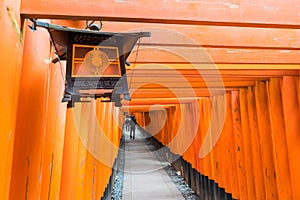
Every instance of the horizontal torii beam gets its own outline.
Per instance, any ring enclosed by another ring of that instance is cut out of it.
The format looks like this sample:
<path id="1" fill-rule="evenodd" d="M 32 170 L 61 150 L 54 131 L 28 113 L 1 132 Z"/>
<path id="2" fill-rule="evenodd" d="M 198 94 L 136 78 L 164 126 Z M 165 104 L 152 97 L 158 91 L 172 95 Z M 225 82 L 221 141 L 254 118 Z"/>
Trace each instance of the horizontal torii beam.
<path id="1" fill-rule="evenodd" d="M 144 31 L 151 32 L 151 37 L 141 38 L 140 46 L 180 46 L 186 46 L 190 47 L 201 46 L 207 48 L 211 47 L 220 48 L 234 48 L 257 49 L 268 49 L 273 50 L 277 49 L 286 50 L 299 50 L 300 46 L 300 29 L 286 29 L 264 28 L 236 27 L 215 26 L 195 25 L 160 24 L 152 23 L 153 24 L 146 23 L 118 22 L 104 21 L 101 31 L 112 32 Z"/>
<path id="2" fill-rule="evenodd" d="M 224 94 L 224 92 L 228 91 L 228 89 L 223 90 L 215 89 L 211 89 L 211 91 L 208 90 L 204 88 L 199 89 L 199 88 L 187 91 L 184 89 L 172 89 L 174 90 L 158 88 L 160 89 L 144 89 L 132 90 L 130 91 L 132 100 L 136 99 L 143 98 L 141 99 L 148 98 L 146 99 L 153 98 L 162 98 L 160 99 L 167 98 L 175 98 L 179 99 L 186 98 L 205 97 L 208 97 L 212 95 Z M 231 88 L 230 90 L 238 90 L 238 88 Z"/>
<path id="3" fill-rule="evenodd" d="M 128 59 L 130 62 L 143 63 L 180 63 L 184 64 L 188 63 L 195 64 L 207 63 L 226 64 L 259 64 L 299 64 L 300 60 L 299 53 L 300 55 L 300 50 L 289 50 L 257 49 L 225 48 L 213 48 L 191 47 L 169 47 L 153 46 L 151 47 L 141 48 L 138 50 L 133 50 Z"/>
<path id="4" fill-rule="evenodd" d="M 131 76 L 132 73 L 135 76 L 148 76 L 152 77 L 154 76 L 159 77 L 174 76 L 178 76 L 178 74 L 185 76 L 194 76 L 198 77 L 201 75 L 207 77 L 211 76 L 232 77 L 271 77 L 294 76 L 299 76 L 300 70 L 298 69 L 270 69 L 267 67 L 264 69 L 258 66 L 254 65 L 254 69 L 250 69 L 252 65 L 247 66 L 246 70 L 241 67 L 245 65 L 238 65 L 232 68 L 229 66 L 222 67 L 219 65 L 215 68 L 203 65 L 203 69 L 200 64 L 198 69 L 191 65 L 185 64 L 179 65 L 171 64 L 167 64 L 168 69 L 162 65 L 156 65 L 148 64 L 146 65 L 140 65 L 142 66 L 137 65 L 136 68 L 130 67 L 131 71 L 127 71 L 128 76 Z M 179 73 L 173 73 L 175 69 Z M 279 66 L 285 66 L 284 64 Z M 296 67 L 300 67 L 297 64 Z M 217 67 L 220 66 L 218 69 Z"/>
<path id="5" fill-rule="evenodd" d="M 89 19 L 98 20 L 139 22 L 156 23 L 181 24 L 211 25 L 224 26 L 253 27 L 283 28 L 300 29 L 300 14 L 299 12 L 300 2 L 291 0 L 285 1 L 267 1 L 255 0 L 251 1 L 245 0 L 236 1 L 232 0 L 218 1 L 197 1 L 175 0 L 158 0 L 154 1 L 142 0 L 124 0 L 120 1 L 110 0 L 93 0 L 79 1 L 67 0 L 63 1 L 49 0 L 22 0 L 21 5 L 21 14 L 25 17 L 55 19 L 53 18 L 70 19 Z"/>

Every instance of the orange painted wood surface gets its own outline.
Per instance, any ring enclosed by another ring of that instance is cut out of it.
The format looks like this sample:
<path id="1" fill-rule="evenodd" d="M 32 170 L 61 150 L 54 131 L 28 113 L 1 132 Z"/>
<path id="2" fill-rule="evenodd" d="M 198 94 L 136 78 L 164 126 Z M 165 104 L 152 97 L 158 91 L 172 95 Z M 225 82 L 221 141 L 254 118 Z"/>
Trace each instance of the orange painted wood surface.
<path id="1" fill-rule="evenodd" d="M 256 0 L 250 3 L 244 0 L 238 3 L 228 0 L 226 2 L 166 1 L 151 2 L 142 0 L 134 1 L 107 1 L 103 3 L 93 0 L 83 2 L 42 0 L 12 1 L 3 0 L 0 5 L 0 50 L 0 63 L 4 66 L 0 78 L 2 95 L 0 99 L 0 153 L 1 157 L 0 170 L 0 199 L 100 199 L 103 195 L 112 171 L 112 165 L 116 158 L 122 134 L 121 125 L 124 120 L 123 112 L 127 110 L 137 116 L 138 123 L 173 152 L 180 155 L 197 170 L 217 183 L 236 199 L 299 199 L 300 178 L 299 173 L 299 123 L 300 119 L 299 38 L 300 22 L 296 9 L 300 6 L 298 2 L 263 2 Z M 73 109 L 66 109 L 66 104 L 61 103 L 64 86 L 65 63 L 49 64 L 55 55 L 50 45 L 48 32 L 42 28 L 32 33 L 26 26 L 21 27 L 20 15 L 27 16 L 67 19 L 81 19 L 77 21 L 65 20 L 52 20 L 53 23 L 79 28 L 85 28 L 85 19 L 97 19 L 123 22 L 104 22 L 103 31 L 152 30 L 152 37 L 141 39 L 139 51 L 134 50 L 129 60 L 134 64 L 127 68 L 132 101 L 117 109 L 110 103 L 106 104 L 98 101 L 76 105 Z M 205 141 L 208 149 L 204 157 L 200 153 Z M 213 135 L 220 131 L 221 135 L 215 145 Z M 224 114 L 222 108 L 224 96 L 227 101 Z M 216 65 L 202 64 L 191 65 L 188 63 L 217 63 Z M 225 123 L 222 127 L 222 115 L 225 115 Z M 167 64 L 165 68 L 157 64 Z"/>
<path id="2" fill-rule="evenodd" d="M 241 130 L 243 134 L 242 139 L 242 143 L 244 156 L 244 172 L 246 176 L 247 194 L 248 199 L 256 199 L 255 184 L 255 175 L 253 159 L 253 154 L 252 150 L 253 146 L 251 142 L 251 134 L 253 134 L 250 129 L 250 125 L 249 121 L 247 99 L 247 90 L 248 89 L 244 88 L 239 90 L 239 99 L 241 120 L 242 130 Z"/>
<path id="3" fill-rule="evenodd" d="M 2 93 L 0 100 L 0 142 L 1 140 L 0 151 L 1 158 L 0 167 L 0 199 L 9 199 L 12 168 L 13 154 L 17 114 L 17 108 L 22 64 L 23 44 L 23 37 L 19 30 L 21 25 L 19 16 L 20 12 L 19 8 L 20 4 L 20 1 L 13 1 L 5 0 L 0 2 L 0 28 L 1 32 L 0 37 L 0 63 L 1 67 L 0 80 L 0 89 Z"/>
<path id="4" fill-rule="evenodd" d="M 228 131 L 230 136 L 230 140 L 228 142 L 228 157 L 230 165 L 230 169 L 229 172 L 231 181 L 231 193 L 233 198 L 238 199 L 240 198 L 239 184 L 238 179 L 237 160 L 236 156 L 237 157 L 235 153 L 236 151 L 235 141 L 233 133 L 234 128 L 233 127 L 233 114 L 232 110 L 233 106 L 232 105 L 232 94 L 231 91 L 227 97 L 227 101 L 229 102 L 227 105 L 227 115 L 226 117 L 227 121 L 225 122 L 228 127 Z"/>
<path id="5" fill-rule="evenodd" d="M 264 173 L 264 183 L 266 195 L 266 199 L 278 199 L 278 190 L 276 186 L 277 178 L 276 174 L 274 156 L 273 152 L 274 150 L 274 146 L 271 133 L 271 127 L 269 111 L 269 107 L 268 103 L 269 103 L 267 95 L 267 87 L 265 82 L 258 82 L 255 89 L 255 97 L 256 101 L 258 129 L 260 136 L 261 153 L 262 159 L 262 165 Z"/>
<path id="6" fill-rule="evenodd" d="M 204 138 L 203 130 L 202 126 L 203 127 L 204 112 L 203 109 L 203 100 L 202 98 L 198 100 L 199 119 L 199 123 L 200 123 L 198 128 L 197 135 L 197 147 L 195 147 L 196 153 L 195 151 L 195 156 L 197 159 L 197 164 L 195 165 L 198 165 L 197 170 L 202 174 L 204 174 L 204 163 L 202 158 L 200 158 L 200 155 L 199 155 L 202 142 Z"/>
<path id="7" fill-rule="evenodd" d="M 151 37 L 140 38 L 140 49 L 144 46 L 176 46 L 180 47 L 184 46 L 195 47 L 206 47 L 232 48 L 263 49 L 271 49 L 294 50 L 300 47 L 299 42 L 299 37 L 300 33 L 299 29 L 286 29 L 264 28 L 235 27 L 217 26 L 192 25 L 160 24 L 155 23 L 151 24 L 147 23 L 120 22 L 103 21 L 103 26 L 101 30 L 110 32 L 145 31 L 151 32 Z"/>
<path id="8" fill-rule="evenodd" d="M 44 148 L 43 163 L 43 171 L 42 184 L 41 199 L 45 199 L 52 198 L 56 199 L 59 198 L 60 185 L 63 153 L 64 144 L 65 128 L 66 106 L 61 103 L 61 98 L 64 91 L 64 80 L 61 74 L 61 69 L 59 65 L 50 65 L 50 75 L 51 79 L 49 81 L 49 92 L 47 118 L 46 132 Z"/>
<path id="9" fill-rule="evenodd" d="M 49 44 L 49 36 L 46 30 L 38 30 L 33 34 L 28 28 L 25 32 L 24 48 L 24 52 L 21 82 L 16 129 L 14 152 L 14 157 L 12 169 L 12 178 L 10 192 L 10 199 L 21 199 L 25 197 L 29 199 L 36 199 L 40 197 L 41 193 L 41 184 L 43 156 L 44 152 L 45 136 L 47 132 L 46 128 L 47 120 L 47 105 L 49 81 L 49 65 L 44 61 L 50 57 Z"/>
<path id="10" fill-rule="evenodd" d="M 218 98 L 216 95 L 211 97 L 212 105 L 211 127 L 212 135 L 212 144 L 213 146 L 213 141 L 217 136 L 220 132 L 222 128 L 221 127 L 221 123 L 219 118 L 221 114 L 221 109 L 219 109 L 218 104 Z M 222 180 L 222 172 L 221 170 L 222 162 L 220 158 L 220 155 L 222 151 L 220 144 L 220 143 L 217 142 L 212 150 L 213 158 L 213 164 L 212 164 L 214 172 L 214 176 L 213 181 L 214 179 L 217 184 L 218 182 L 219 187 L 224 187 Z"/>
<path id="11" fill-rule="evenodd" d="M 283 90 L 280 85 L 282 78 L 272 78 L 267 82 L 259 82 L 254 86 L 227 93 L 226 97 L 227 101 L 225 122 L 222 129 L 222 133 L 216 145 L 212 147 L 211 152 L 205 157 L 200 159 L 192 153 L 199 151 L 203 143 L 206 133 L 212 135 L 219 123 L 221 112 L 220 108 L 214 110 L 214 106 L 222 101 L 222 97 L 200 98 L 198 102 L 200 116 L 199 127 L 191 147 L 180 155 L 200 172 L 216 182 L 228 192 L 232 194 L 235 199 L 277 199 L 284 198 L 293 199 L 298 193 L 292 190 L 297 183 L 296 178 L 291 181 L 292 176 L 298 177 L 297 172 L 292 172 L 293 167 L 297 166 L 297 158 L 290 165 L 291 159 L 287 151 L 293 149 L 296 153 L 297 150 L 289 140 L 291 136 L 287 136 L 287 142 L 285 143 L 286 122 L 283 118 L 292 113 L 286 113 L 287 105 L 281 103 L 281 93 Z M 159 132 L 154 136 L 165 145 L 170 143 L 174 137 L 174 124 L 178 124 L 174 112 L 168 110 L 166 124 L 160 130 L 154 129 Z M 294 82 L 294 88 L 292 94 L 289 98 L 293 98 L 293 108 L 297 107 L 298 95 L 297 85 L 298 79 L 294 77 L 285 77 L 286 86 Z M 172 108 L 182 110 L 184 116 L 192 122 L 190 117 L 197 114 L 188 109 L 195 107 L 183 106 L 180 104 Z M 156 120 L 160 121 L 162 112 L 157 111 L 153 111 L 151 123 L 155 123 Z M 175 143 L 176 145 L 170 146 L 170 150 L 180 154 L 179 148 L 182 148 L 182 144 Z M 189 131 L 193 131 L 190 126 L 184 126 L 180 128 L 180 132 L 186 132 L 185 136 L 189 137 Z M 214 121 L 213 126 L 215 127 L 208 128 L 210 121 Z M 218 118 L 210 117 L 212 113 L 217 114 Z M 290 123 L 289 128 L 295 127 L 295 123 Z M 283 96 L 283 102 L 289 97 Z M 168 125 L 172 121 L 173 126 Z M 190 115 L 185 115 L 186 111 Z M 298 141 L 294 137 L 294 142 Z M 224 159 L 219 155 L 224 155 Z M 188 125 L 190 122 L 184 122 Z"/>
<path id="12" fill-rule="evenodd" d="M 250 68 L 243 69 L 243 65 L 238 65 L 236 69 L 221 69 L 223 68 L 218 69 L 216 66 L 212 65 L 203 66 L 201 69 L 201 64 L 198 68 L 198 65 L 184 65 L 180 69 L 180 65 L 154 65 L 150 64 L 148 65 L 144 65 L 141 67 L 134 68 L 134 72 L 129 71 L 128 75 L 129 77 L 132 73 L 137 77 L 141 76 L 150 77 L 154 76 L 157 77 L 165 76 L 167 75 L 172 77 L 173 76 L 177 77 L 182 75 L 185 76 L 192 76 L 197 77 L 200 75 L 204 76 L 206 79 L 213 78 L 218 78 L 221 76 L 222 78 L 227 77 L 246 77 L 244 78 L 251 77 L 253 78 L 258 77 L 271 77 L 294 76 L 299 76 L 299 69 L 258 69 L 248 69 Z M 158 70 L 152 70 L 156 68 Z"/>
<path id="13" fill-rule="evenodd" d="M 244 0 L 237 3 L 232 0 L 228 0 L 222 3 L 218 2 L 209 3 L 198 1 L 197 2 L 177 1 L 173 0 L 167 1 L 160 0 L 155 3 L 146 0 L 119 2 L 113 0 L 100 2 L 95 0 L 90 0 L 83 3 L 70 1 L 58 2 L 50 0 L 46 1 L 31 0 L 29 1 L 22 1 L 21 12 L 23 15 L 37 18 L 40 17 L 49 18 L 88 19 L 97 19 L 119 21 L 153 22 L 164 23 L 198 24 L 205 25 L 239 26 L 254 27 L 259 27 L 298 28 L 300 22 L 297 16 L 297 10 L 298 2 L 292 1 L 290 3 L 274 2 L 263 2 L 256 0 L 250 3 Z M 78 13 L 78 7 L 82 9 Z"/>
<path id="14" fill-rule="evenodd" d="M 99 123 L 95 118 L 95 105 L 77 105 L 82 113 L 79 118 L 74 118 L 73 113 L 68 109 L 68 116 L 66 120 L 66 104 L 61 102 L 64 86 L 64 63 L 50 64 L 53 54 L 53 49 L 49 44 L 49 33 L 43 29 L 38 29 L 35 33 L 25 28 L 24 33 L 24 53 L 21 42 L 15 40 L 17 48 L 10 53 L 16 52 L 10 61 L 1 57 L 1 63 L 12 64 L 18 68 L 11 67 L 9 74 L 5 79 L 6 85 L 10 83 L 8 77 L 12 78 L 15 86 L 9 85 L 11 94 L 7 93 L 7 101 L 12 107 L 5 104 L 10 117 L 6 116 L 6 121 L 10 127 L 9 137 L 6 143 L 0 142 L 5 151 L 3 157 L 0 170 L 6 176 L 1 176 L 1 184 L 5 184 L 1 189 L 0 193 L 1 199 L 90 199 L 94 194 L 97 199 L 102 197 L 112 171 L 112 164 L 117 155 L 121 135 L 119 129 L 113 128 L 114 107 L 112 105 L 98 116 L 102 119 L 110 118 L 105 131 L 114 149 L 110 147 L 108 156 L 110 165 L 106 165 L 99 162 L 95 155 L 90 153 L 87 149 L 96 145 L 87 143 L 82 143 L 82 139 L 93 137 L 92 122 Z M 21 64 L 22 60 L 22 72 L 21 81 L 17 80 Z M 8 18 L 15 17 L 13 11 L 9 10 Z M 11 44 L 7 42 L 3 47 L 8 48 Z M 12 21 L 15 26 L 19 25 L 17 21 Z M 20 95 L 17 93 L 20 82 Z M 19 95 L 18 111 L 16 104 Z M 92 180 L 99 180 L 94 185 Z M 11 5 L 6 3 L 2 4 L 8 7 Z M 2 163 L 8 165 L 2 168 Z M 23 52 L 23 60 L 20 59 Z M 2 127 L 6 130 L 7 126 Z M 9 20 L 18 20 L 13 18 Z M 67 24 L 70 22 L 61 22 Z M 17 113 L 13 114 L 15 109 Z"/>
<path id="15" fill-rule="evenodd" d="M 241 87 L 247 85 L 254 85 L 254 80 L 268 80 L 268 77 L 230 77 L 232 78 L 226 77 L 222 77 L 221 75 L 214 77 L 201 77 L 200 73 L 197 78 L 196 71 L 195 70 L 195 75 L 191 76 L 185 76 L 178 74 L 174 76 L 169 76 L 153 77 L 147 76 L 133 77 L 130 75 L 129 77 L 131 89 L 139 88 L 143 88 L 147 89 L 148 88 L 152 89 L 157 88 L 162 88 L 163 86 L 166 88 L 184 88 L 191 87 L 195 89 L 198 88 L 205 87 L 203 88 L 210 87 L 236 87 L 240 86 Z"/>
<path id="16" fill-rule="evenodd" d="M 231 94 L 232 112 L 233 132 L 234 144 L 235 142 L 234 149 L 234 153 L 236 157 L 236 164 L 238 183 L 237 183 L 239 188 L 240 198 L 243 199 L 248 199 L 247 188 L 247 176 L 245 168 L 245 163 L 244 158 L 245 160 L 245 155 L 244 151 L 245 151 L 243 143 L 243 137 L 242 126 L 241 121 L 242 123 L 241 116 L 240 108 L 239 95 L 239 91 L 232 91 Z"/>
<path id="17" fill-rule="evenodd" d="M 145 63 L 155 63 L 188 64 L 209 64 L 213 63 L 218 64 L 298 64 L 300 59 L 296 56 L 299 52 L 299 50 L 263 49 L 258 49 L 221 47 L 182 47 L 146 46 L 144 47 L 140 47 L 137 51 L 133 51 L 128 59 L 130 62 Z"/>
<path id="18" fill-rule="evenodd" d="M 299 135 L 300 129 L 300 123 L 299 125 L 300 118 L 299 107 L 297 99 L 297 93 L 298 93 L 295 78 L 288 76 L 284 76 L 282 83 L 282 98 L 284 118 L 286 133 L 287 145 L 289 164 L 290 164 L 291 180 L 293 192 L 293 198 L 296 199 L 300 198 L 300 194 L 298 190 L 300 186 L 299 171 L 297 170 L 300 166 L 300 162 L 298 158 L 299 153 L 300 149 L 299 150 L 300 139 Z"/>
<path id="19" fill-rule="evenodd" d="M 248 87 L 247 92 L 247 100 L 248 112 L 250 131 L 253 134 L 250 134 L 250 140 L 252 148 L 252 154 L 253 170 L 255 173 L 254 180 L 256 196 L 257 199 L 262 200 L 266 198 L 265 193 L 265 188 L 264 177 L 263 179 L 264 173 L 262 159 L 261 151 L 263 151 L 263 149 L 260 145 L 260 137 L 261 137 L 258 130 L 258 120 L 256 107 L 255 98 L 254 87 Z"/>
<path id="20" fill-rule="evenodd" d="M 201 155 L 201 150 L 203 149 L 200 149 L 200 154 L 202 159 L 203 157 L 204 167 L 204 175 L 208 176 L 209 179 L 214 180 L 213 157 L 213 152 L 211 151 L 213 147 L 212 144 L 212 129 L 211 125 L 212 109 L 212 103 L 210 98 L 206 98 L 204 99 L 203 100 L 203 117 L 204 117 L 202 122 L 203 124 L 203 128 L 201 133 L 203 134 L 203 138 L 204 138 L 201 144 L 201 148 L 205 149 L 206 152 L 208 152 L 208 154 L 204 156 L 205 155 Z"/>
<path id="21" fill-rule="evenodd" d="M 108 103 L 104 103 L 97 101 L 91 103 L 77 104 L 77 107 L 73 109 L 68 109 L 67 121 L 71 127 L 66 130 L 65 146 L 64 153 L 61 188 L 60 195 L 61 199 L 67 198 L 84 199 L 98 199 L 102 197 L 112 172 L 112 167 L 118 151 L 120 138 L 121 138 L 120 129 L 112 129 L 113 125 L 113 117 L 119 119 L 118 116 L 114 116 L 114 108 L 112 104 Z M 76 145 L 76 154 L 74 154 L 74 145 Z M 111 118 L 107 122 L 101 119 L 106 119 Z M 73 170 L 68 170 L 72 166 Z M 93 126 L 85 127 L 88 125 L 92 125 Z M 99 118 L 103 121 L 98 121 Z M 70 140 L 72 143 L 68 144 Z M 107 141 L 103 138 L 106 137 Z"/>
<path id="22" fill-rule="evenodd" d="M 281 90 L 281 79 L 275 78 L 271 78 L 269 85 L 269 99 L 270 119 L 272 130 L 272 138 L 274 146 L 274 154 L 276 174 L 277 183 L 278 191 L 278 195 L 279 199 L 292 199 L 291 180 L 290 166 L 288 156 L 288 151 L 287 147 L 286 134 L 284 120 L 283 108 Z"/>
<path id="23" fill-rule="evenodd" d="M 79 138 L 77 134 L 78 130 L 76 126 L 76 123 L 74 118 L 74 114 L 72 109 L 68 109 L 67 111 L 66 122 L 65 139 L 63 153 L 62 171 L 61 169 L 62 176 L 61 179 L 60 195 L 60 199 L 76 199 L 76 194 L 75 190 L 76 186 L 76 180 L 75 182 L 76 177 L 77 163 L 78 150 Z"/>
<path id="24" fill-rule="evenodd" d="M 297 89 L 298 93 L 298 98 L 299 112 L 300 110 L 300 76 L 299 78 L 300 74 L 300 69 L 299 72 L 299 76 L 297 77 L 298 81 Z M 296 83 L 297 85 L 297 82 Z"/>
<path id="25" fill-rule="evenodd" d="M 236 184 L 235 173 L 234 169 L 236 165 L 232 165 L 233 161 L 233 158 L 231 152 L 232 134 L 232 122 L 231 101 L 231 93 L 227 92 L 225 95 L 226 102 L 225 119 L 220 138 L 220 142 L 219 140 L 218 143 L 221 143 L 223 147 L 223 151 L 224 159 L 225 162 L 223 166 L 221 166 L 223 169 L 224 177 L 226 185 L 224 187 L 225 191 L 228 193 L 234 194 L 235 197 L 237 197 L 239 193 L 235 192 Z"/>

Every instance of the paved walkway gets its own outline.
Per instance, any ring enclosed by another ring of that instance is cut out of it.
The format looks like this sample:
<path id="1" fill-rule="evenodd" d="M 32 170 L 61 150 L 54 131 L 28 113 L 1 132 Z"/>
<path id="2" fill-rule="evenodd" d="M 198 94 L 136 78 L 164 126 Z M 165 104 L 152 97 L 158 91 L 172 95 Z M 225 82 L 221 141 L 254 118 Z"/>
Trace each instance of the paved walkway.
<path id="1" fill-rule="evenodd" d="M 129 140 L 129 132 L 125 132 L 125 163 L 124 172 L 123 195 L 122 200 L 152 200 L 156 199 L 163 200 L 184 200 L 184 198 L 178 190 L 175 185 L 169 177 L 167 173 L 163 168 L 164 163 L 160 163 L 154 154 L 149 148 L 145 142 L 145 137 L 141 132 L 137 130 L 135 140 Z"/>

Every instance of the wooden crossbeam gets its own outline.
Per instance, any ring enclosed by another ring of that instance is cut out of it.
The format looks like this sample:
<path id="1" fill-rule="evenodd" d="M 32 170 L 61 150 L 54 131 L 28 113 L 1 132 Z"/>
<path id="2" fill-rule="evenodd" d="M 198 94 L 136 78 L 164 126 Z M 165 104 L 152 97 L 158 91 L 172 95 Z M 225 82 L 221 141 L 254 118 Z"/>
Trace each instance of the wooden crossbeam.
<path id="1" fill-rule="evenodd" d="M 210 91 L 206 88 L 201 88 L 187 89 L 183 88 L 171 89 L 162 88 L 150 89 L 144 89 L 130 90 L 131 95 L 132 99 L 138 99 L 142 98 L 142 99 L 146 98 L 150 99 L 155 98 L 155 99 L 160 98 L 175 98 L 180 99 L 185 98 L 206 97 L 212 96 L 213 95 L 224 94 L 224 92 L 233 90 L 237 90 L 240 88 L 238 87 L 233 87 L 231 88 L 226 88 L 222 89 L 218 88 L 210 88 Z"/>
<path id="2" fill-rule="evenodd" d="M 270 79 L 267 77 L 252 77 L 246 76 L 245 77 L 237 76 L 239 77 L 233 76 L 218 77 L 214 75 L 210 75 L 202 77 L 201 75 L 197 76 L 190 76 L 192 75 L 183 76 L 177 75 L 179 76 L 167 76 L 163 77 L 149 76 L 136 76 L 132 75 L 134 76 L 128 76 L 128 80 L 129 79 L 131 84 L 139 85 L 140 84 L 174 84 L 182 82 L 188 83 L 192 83 L 192 84 L 196 83 L 215 82 L 215 83 L 222 82 L 229 82 L 250 81 L 264 81 Z"/>
<path id="3" fill-rule="evenodd" d="M 139 52 L 134 50 L 129 58 L 129 62 L 146 63 L 200 64 L 205 63 L 228 64 L 277 64 L 291 64 L 296 65 L 300 63 L 300 40 L 300 19 L 297 12 L 300 2 L 293 1 L 284 3 L 278 2 L 264 2 L 257 0 L 249 2 L 245 0 L 237 2 L 230 0 L 223 2 L 184 1 L 172 0 L 158 0 L 154 3 L 146 0 L 127 0 L 123 1 L 105 0 L 88 0 L 83 2 L 68 0 L 64 1 L 44 0 L 22 0 L 21 5 L 21 15 L 25 17 L 36 18 L 59 19 L 85 20 L 89 19 L 106 21 L 112 21 L 103 27 L 103 31 L 113 31 L 146 30 L 152 32 L 152 37 L 143 39 L 140 44 Z"/>
<path id="4" fill-rule="evenodd" d="M 300 46 L 300 29 L 285 29 L 263 28 L 235 27 L 214 26 L 194 25 L 157 24 L 124 22 L 114 22 L 104 21 L 102 31 L 115 32 L 142 31 L 146 31 L 151 32 L 151 37 L 141 38 L 140 46 L 148 45 L 165 46 L 171 45 L 176 46 L 201 46 L 207 48 L 211 47 L 228 48 L 244 48 L 267 49 L 297 50 Z"/>
<path id="5" fill-rule="evenodd" d="M 171 104 L 167 104 L 169 105 L 162 105 L 158 107 L 154 107 L 150 105 L 122 105 L 121 111 L 122 110 L 124 112 L 130 112 L 128 113 L 137 112 L 147 112 L 155 110 L 162 110 L 173 107 L 175 105 Z"/>
<path id="6" fill-rule="evenodd" d="M 174 98 L 163 98 L 165 99 L 155 98 L 148 99 L 146 98 L 141 98 L 137 99 L 133 99 L 130 101 L 124 101 L 122 102 L 123 106 L 132 105 L 151 105 L 160 104 L 158 105 L 171 104 L 188 103 L 193 100 L 191 99 L 186 99 L 180 98 L 182 99 Z"/>
<path id="7" fill-rule="evenodd" d="M 132 89 L 140 88 L 145 89 L 155 89 L 166 88 L 172 90 L 172 89 L 183 88 L 185 89 L 190 88 L 196 89 L 199 88 L 225 88 L 235 87 L 233 88 L 239 87 L 243 87 L 256 84 L 255 83 L 255 81 L 229 81 L 225 82 L 221 80 L 219 81 L 212 81 L 202 82 L 204 81 L 198 82 L 190 82 L 178 80 L 177 82 L 167 82 L 162 81 L 155 83 L 146 83 L 142 84 L 138 83 L 132 83 L 131 86 Z"/>
<path id="8" fill-rule="evenodd" d="M 222 26 L 257 27 L 290 28 L 300 28 L 300 19 L 298 10 L 300 5 L 300 1 L 268 1 L 254 0 L 250 2 L 247 0 L 242 0 L 237 2 L 232 0 L 228 0 L 220 2 L 168 0 L 158 0 L 154 2 L 146 0 L 128 0 L 124 1 L 104 0 L 97 0 L 77 1 L 67 0 L 63 1 L 45 0 L 23 0 L 21 3 L 21 14 L 26 17 L 39 18 L 83 19 L 94 19 L 114 21 L 122 21 L 156 23 L 181 24 L 215 25 Z"/>
<path id="9" fill-rule="evenodd" d="M 233 63 L 234 64 L 300 64 L 300 50 L 293 50 L 263 49 L 241 49 L 237 48 L 233 49 L 229 48 L 220 48 L 186 47 L 178 47 L 170 46 L 166 47 L 158 46 L 150 46 L 152 47 L 142 48 L 142 47 L 132 52 L 128 59 L 130 62 L 145 63 L 178 63 L 183 64 L 187 63 L 196 64 L 206 63 L 227 64 Z"/>
<path id="10" fill-rule="evenodd" d="M 148 65 L 136 66 L 135 70 L 132 67 L 128 68 L 127 75 L 130 77 L 133 73 L 133 76 L 150 76 L 150 77 L 154 76 L 158 77 L 173 76 L 178 76 L 178 74 L 186 76 L 194 76 L 199 77 L 199 75 L 206 76 L 215 76 L 215 75 L 223 77 L 234 77 L 232 76 L 239 77 L 271 77 L 294 76 L 299 76 L 299 69 L 297 64 L 296 66 L 298 69 L 284 69 L 285 65 L 281 65 L 280 69 L 268 69 L 266 66 L 266 69 L 255 67 L 251 69 L 252 64 L 244 69 L 243 68 L 244 65 L 237 65 L 236 67 L 232 68 L 225 66 L 224 68 L 218 69 L 218 65 L 203 65 L 203 69 L 201 65 L 191 65 L 187 64 L 179 65 L 168 64 L 164 65 L 160 65 L 146 64 Z M 292 64 L 287 66 L 293 66 Z M 198 66 L 198 68 L 194 68 Z"/>

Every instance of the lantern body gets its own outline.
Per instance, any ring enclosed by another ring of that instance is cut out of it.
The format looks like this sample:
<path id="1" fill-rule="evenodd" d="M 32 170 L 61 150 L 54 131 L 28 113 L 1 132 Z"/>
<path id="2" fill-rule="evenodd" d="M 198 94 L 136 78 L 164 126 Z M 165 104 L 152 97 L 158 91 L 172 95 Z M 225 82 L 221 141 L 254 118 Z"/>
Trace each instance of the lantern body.
<path id="1" fill-rule="evenodd" d="M 32 19 L 33 24 L 30 28 L 34 31 L 37 27 L 41 27 L 45 28 L 49 31 L 51 39 L 56 51 L 58 57 L 53 60 L 54 63 L 63 60 L 67 60 L 66 69 L 66 87 L 63 102 L 68 102 L 68 107 L 73 107 L 75 102 L 80 102 L 87 101 L 92 98 L 101 98 L 105 101 L 111 101 L 116 102 L 115 106 L 121 106 L 120 99 L 130 100 L 130 96 L 128 88 L 125 65 L 126 60 L 139 38 L 151 36 L 149 32 L 125 33 L 117 33 L 103 32 L 92 30 L 75 29 L 47 23 Z"/>
<path id="2" fill-rule="evenodd" d="M 120 101 L 120 95 L 122 95 L 128 100 L 129 93 L 127 84 L 125 64 L 125 56 L 123 46 L 123 41 L 125 37 L 122 35 L 107 33 L 101 34 L 97 33 L 89 32 L 84 33 L 82 32 L 68 32 L 68 42 L 67 63 L 66 76 L 68 92 L 72 95 L 72 101 L 75 102 L 81 101 L 87 97 L 98 98 L 103 97 L 109 101 Z"/>

